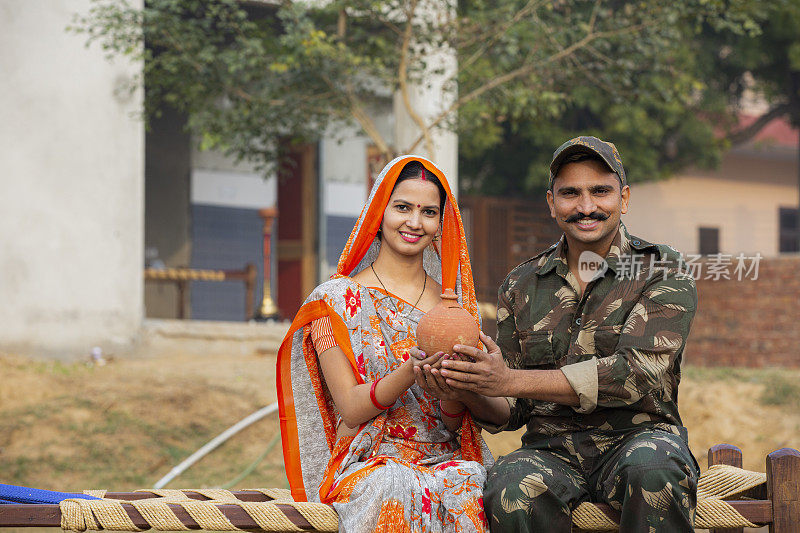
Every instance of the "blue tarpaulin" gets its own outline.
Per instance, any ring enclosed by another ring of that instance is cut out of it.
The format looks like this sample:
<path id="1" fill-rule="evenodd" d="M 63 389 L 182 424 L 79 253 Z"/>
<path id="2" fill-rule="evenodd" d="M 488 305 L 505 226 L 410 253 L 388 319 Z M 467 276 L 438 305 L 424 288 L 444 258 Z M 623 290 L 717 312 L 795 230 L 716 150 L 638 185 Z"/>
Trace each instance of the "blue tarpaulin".
<path id="1" fill-rule="evenodd" d="M 95 497 L 79 493 L 59 492 L 4 484 L 0 484 L 0 504 L 57 504 L 66 499 L 70 498 L 93 499 L 101 499 Z"/>

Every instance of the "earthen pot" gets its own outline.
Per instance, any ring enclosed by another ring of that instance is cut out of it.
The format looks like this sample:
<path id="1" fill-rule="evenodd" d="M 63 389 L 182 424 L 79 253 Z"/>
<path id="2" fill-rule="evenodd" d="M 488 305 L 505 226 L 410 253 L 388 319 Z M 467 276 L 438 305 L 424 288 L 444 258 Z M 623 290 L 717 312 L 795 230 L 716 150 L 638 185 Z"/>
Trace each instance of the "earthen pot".
<path id="1" fill-rule="evenodd" d="M 458 302 L 458 298 L 452 289 L 446 289 L 441 296 L 441 302 L 428 312 L 420 321 L 417 328 L 417 340 L 419 348 L 429 356 L 439 352 L 453 355 L 453 345 L 459 344 L 477 347 L 479 339 L 479 326 L 475 319 Z"/>

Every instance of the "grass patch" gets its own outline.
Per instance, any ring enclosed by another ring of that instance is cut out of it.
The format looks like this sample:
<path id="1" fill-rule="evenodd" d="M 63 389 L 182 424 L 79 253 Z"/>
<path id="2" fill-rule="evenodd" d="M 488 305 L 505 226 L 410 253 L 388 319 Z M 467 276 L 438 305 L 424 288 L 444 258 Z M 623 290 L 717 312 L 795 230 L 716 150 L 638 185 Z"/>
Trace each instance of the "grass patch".
<path id="1" fill-rule="evenodd" d="M 800 407 L 800 385 L 798 385 L 796 377 L 790 378 L 781 373 L 776 372 L 765 377 L 764 383 L 765 387 L 763 392 L 759 399 L 760 402 L 765 405 L 771 405 L 793 407 Z"/>
<path id="2" fill-rule="evenodd" d="M 764 369 L 756 369 L 736 367 L 706 367 L 685 365 L 687 366 L 682 366 L 682 377 L 688 379 L 695 381 L 728 381 L 758 383 L 762 382 L 763 378 Z"/>
<path id="3" fill-rule="evenodd" d="M 757 400 L 763 405 L 793 407 L 800 407 L 800 371 L 795 369 L 777 368 L 710 367 L 709 367 L 687 366 L 682 369 L 683 378 L 699 382 L 712 382 L 716 381 L 729 382 L 753 383 L 763 386 L 763 391 Z"/>
<path id="4" fill-rule="evenodd" d="M 83 363 L 56 361 L 34 361 L 29 363 L 29 367 L 35 372 L 39 374 L 52 376 L 71 377 L 86 375 L 90 375 L 94 372 L 96 367 Z"/>
<path id="5" fill-rule="evenodd" d="M 4 483 L 77 491 L 88 487 L 127 490 L 150 486 L 171 468 L 244 415 L 263 405 L 264 400 L 256 398 L 243 386 L 216 385 L 217 373 L 187 378 L 179 364 L 173 364 L 164 380 L 150 380 L 151 368 L 140 363 L 130 366 L 135 372 L 123 368 L 123 363 L 97 370 L 80 363 L 28 362 L 0 359 L 0 376 L 5 368 L 15 373 L 6 383 L 0 403 L 0 474 Z M 215 486 L 234 478 L 259 456 L 278 431 L 277 420 L 270 419 L 259 423 L 217 449 L 176 480 L 171 486 Z M 247 483 L 254 486 L 286 486 L 283 470 L 266 468 L 269 463 L 279 463 L 283 457 L 279 446 L 247 476 Z M 153 368 L 164 363 L 153 361 Z"/>

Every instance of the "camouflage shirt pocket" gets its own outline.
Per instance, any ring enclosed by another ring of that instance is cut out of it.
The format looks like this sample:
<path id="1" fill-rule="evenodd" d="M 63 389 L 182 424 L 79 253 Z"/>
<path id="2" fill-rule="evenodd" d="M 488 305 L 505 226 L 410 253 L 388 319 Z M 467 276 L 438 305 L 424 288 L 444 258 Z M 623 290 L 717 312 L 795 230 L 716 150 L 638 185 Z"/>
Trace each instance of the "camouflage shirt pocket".
<path id="1" fill-rule="evenodd" d="M 611 325 L 599 326 L 594 333 L 595 351 L 597 358 L 611 356 L 616 351 L 623 325 L 619 324 L 620 325 Z"/>
<path id="2" fill-rule="evenodd" d="M 537 367 L 543 365 L 551 365 L 555 362 L 555 358 L 552 343 L 553 331 L 534 331 L 529 330 L 520 332 L 520 345 L 522 352 L 522 362 L 521 367 L 526 368 Z"/>

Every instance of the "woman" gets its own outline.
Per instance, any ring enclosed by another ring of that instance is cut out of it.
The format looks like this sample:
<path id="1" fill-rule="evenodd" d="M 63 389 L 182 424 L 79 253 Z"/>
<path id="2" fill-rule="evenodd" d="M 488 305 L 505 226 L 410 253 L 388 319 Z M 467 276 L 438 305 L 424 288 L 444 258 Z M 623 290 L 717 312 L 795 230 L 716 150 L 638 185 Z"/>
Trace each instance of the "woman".
<path id="1" fill-rule="evenodd" d="M 335 276 L 315 289 L 298 312 L 278 354 L 278 391 L 285 465 L 294 500 L 331 502 L 339 514 L 341 531 L 482 531 L 486 528 L 482 505 L 482 487 L 492 458 L 468 412 L 457 402 L 439 402 L 414 384 L 413 367 L 438 361 L 437 354 L 420 361 L 408 354 L 416 346 L 415 327 L 423 315 L 437 304 L 443 287 L 456 290 L 466 310 L 479 319 L 465 238 L 458 209 L 442 172 L 427 159 L 404 155 L 389 163 L 380 174 L 340 258 Z"/>

